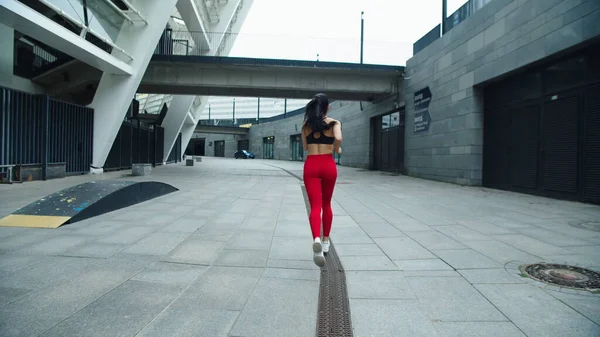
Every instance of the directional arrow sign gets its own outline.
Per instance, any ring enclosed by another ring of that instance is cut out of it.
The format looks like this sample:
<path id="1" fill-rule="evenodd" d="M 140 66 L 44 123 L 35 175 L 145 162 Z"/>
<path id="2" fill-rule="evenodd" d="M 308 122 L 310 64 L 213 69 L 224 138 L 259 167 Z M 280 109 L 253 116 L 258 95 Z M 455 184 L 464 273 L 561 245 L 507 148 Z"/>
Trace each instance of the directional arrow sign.
<path id="1" fill-rule="evenodd" d="M 432 96 L 429 87 L 427 87 L 414 93 L 414 107 L 415 111 L 414 120 L 414 133 L 428 132 L 431 119 L 429 112 L 429 106 Z"/>

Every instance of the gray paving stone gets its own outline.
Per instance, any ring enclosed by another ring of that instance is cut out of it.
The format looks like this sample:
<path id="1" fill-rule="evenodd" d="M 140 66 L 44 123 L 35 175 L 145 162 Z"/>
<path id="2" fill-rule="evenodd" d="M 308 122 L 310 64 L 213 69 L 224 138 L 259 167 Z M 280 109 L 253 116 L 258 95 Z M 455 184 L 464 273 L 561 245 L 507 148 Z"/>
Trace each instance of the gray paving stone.
<path id="1" fill-rule="evenodd" d="M 224 242 L 203 240 L 194 238 L 189 238 L 184 241 L 178 246 L 172 250 L 169 254 L 161 259 L 162 261 L 169 262 L 183 263 L 203 265 L 210 265 L 216 260 L 224 245 Z"/>
<path id="2" fill-rule="evenodd" d="M 36 336 L 72 315 L 101 296 L 107 293 L 143 269 L 142 264 L 129 261 L 106 260 L 102 263 L 94 264 L 76 274 L 67 274 L 62 281 L 30 293 L 0 308 L 0 326 L 3 336 Z M 82 257 L 75 260 L 86 260 Z M 63 262 L 68 262 L 66 257 Z"/>
<path id="3" fill-rule="evenodd" d="M 502 264 L 513 261 L 519 261 L 525 263 L 534 263 L 540 261 L 541 257 L 536 256 L 523 251 L 499 241 L 464 241 L 463 243 L 467 246 Z"/>
<path id="4" fill-rule="evenodd" d="M 580 298 L 561 299 L 564 303 L 578 312 L 587 318 L 600 325 L 600 297 L 596 296 L 593 297 L 589 296 L 577 296 Z M 550 291 L 547 292 L 551 295 L 553 294 Z"/>
<path id="5" fill-rule="evenodd" d="M 161 232 L 174 233 L 189 234 L 193 233 L 202 227 L 208 220 L 196 218 L 181 217 L 160 229 Z"/>
<path id="6" fill-rule="evenodd" d="M 446 235 L 435 230 L 431 231 L 405 232 L 409 237 L 424 247 L 431 250 L 442 249 L 466 249 L 466 246 L 451 238 Z"/>
<path id="7" fill-rule="evenodd" d="M 402 272 L 405 277 L 463 277 L 459 273 L 453 270 L 403 270 Z"/>
<path id="8" fill-rule="evenodd" d="M 4 254 L 18 250 L 25 250 L 30 247 L 39 243 L 41 243 L 59 235 L 59 232 L 54 229 L 36 229 L 36 231 L 29 231 L 25 232 L 20 235 L 10 236 L 0 239 L 0 253 Z"/>
<path id="9" fill-rule="evenodd" d="M 452 225 L 450 226 L 437 226 L 435 229 L 453 239 L 459 241 L 472 241 L 491 240 L 491 238 L 478 232 L 466 227 L 459 225 Z"/>
<path id="10" fill-rule="evenodd" d="M 436 337 L 437 334 L 430 320 L 428 319 L 420 308 L 419 301 L 413 300 L 384 300 L 362 299 L 350 299 L 351 312 L 351 316 L 355 337 L 380 336 L 401 336 L 399 335 L 411 336 Z"/>
<path id="11" fill-rule="evenodd" d="M 346 227 L 352 228 L 353 227 L 357 227 L 358 225 L 354 219 L 351 216 L 347 215 L 338 215 L 340 214 L 334 211 L 334 213 L 333 226 L 337 228 Z"/>
<path id="12" fill-rule="evenodd" d="M 248 302 L 240 314 L 230 333 L 231 336 L 262 337 L 296 336 L 301 337 L 315 335 L 317 301 L 320 283 L 313 281 L 267 278 L 262 278 L 258 283 Z"/>
<path id="13" fill-rule="evenodd" d="M 173 263 L 157 262 L 132 278 L 132 280 L 157 283 L 180 285 L 189 285 L 194 281 L 209 268 L 205 266 L 201 266 L 185 264 Z"/>
<path id="14" fill-rule="evenodd" d="M 123 244 L 113 244 L 91 243 L 86 243 L 81 244 L 70 249 L 66 252 L 60 255 L 64 256 L 81 257 L 108 258 L 127 247 Z"/>
<path id="15" fill-rule="evenodd" d="M 194 305 L 197 309 L 229 310 L 240 311 L 244 306 L 256 284 L 263 272 L 263 268 L 228 267 L 212 266 L 190 285 L 177 301 L 182 303 L 181 305 L 187 306 Z"/>
<path id="16" fill-rule="evenodd" d="M 433 326 L 437 332 L 439 337 L 507 337 L 526 337 L 526 335 L 521 331 L 511 322 L 433 322 Z"/>
<path id="17" fill-rule="evenodd" d="M 131 227 L 126 227 L 119 231 L 105 237 L 100 238 L 96 241 L 97 243 L 120 244 L 124 244 L 128 245 L 133 243 L 145 237 L 156 230 L 156 229 L 149 227 L 133 226 Z"/>
<path id="18" fill-rule="evenodd" d="M 583 316 L 537 287 L 525 284 L 479 284 L 474 286 L 492 303 L 500 310 L 520 329 L 528 336 L 598 336 L 600 332 L 600 326 Z"/>
<path id="19" fill-rule="evenodd" d="M 227 337 L 230 330 L 239 314 L 239 311 L 222 310 L 198 309 L 193 303 L 176 301 L 161 313 L 135 337 L 158 337 L 169 336 L 192 337 Z"/>
<path id="20" fill-rule="evenodd" d="M 404 232 L 411 231 L 429 231 L 433 230 L 433 228 L 422 222 L 418 220 L 411 218 L 404 218 L 402 219 L 393 220 L 387 219 L 391 224 L 398 229 Z"/>
<path id="21" fill-rule="evenodd" d="M 553 231 L 540 228 L 524 228 L 522 229 L 515 229 L 515 231 L 533 238 L 547 243 L 553 245 L 560 247 L 567 246 L 576 246 L 591 245 L 592 243 L 583 239 L 568 236 L 563 233 L 553 232 Z M 560 255 L 558 254 L 551 254 L 554 255 Z"/>
<path id="22" fill-rule="evenodd" d="M 39 263 L 35 263 L 28 267 L 20 269 L 7 273 L 4 277 L 0 278 L 0 286 L 11 288 L 18 288 L 37 289 L 48 285 L 52 283 L 64 281 L 78 271 L 91 264 L 98 261 L 95 259 L 87 258 L 65 257 L 52 256 L 44 259 Z"/>
<path id="23" fill-rule="evenodd" d="M 457 222 L 461 225 L 476 231 L 480 233 L 489 235 L 492 234 L 512 234 L 516 232 L 490 223 L 485 221 L 479 220 L 465 220 Z"/>
<path id="24" fill-rule="evenodd" d="M 236 231 L 232 229 L 222 229 L 208 228 L 202 227 L 197 231 L 192 234 L 193 237 L 198 238 L 205 240 L 219 241 L 228 242 Z"/>
<path id="25" fill-rule="evenodd" d="M 140 240 L 123 250 L 124 253 L 146 255 L 164 255 L 168 253 L 176 247 L 187 238 L 190 234 L 170 233 L 156 232 Z"/>
<path id="26" fill-rule="evenodd" d="M 384 219 L 376 213 L 374 212 L 354 212 L 350 211 L 348 212 L 352 219 L 358 223 L 371 222 L 384 222 Z"/>
<path id="27" fill-rule="evenodd" d="M 349 256 L 345 257 L 340 257 L 343 266 L 346 271 L 366 271 L 370 270 L 375 271 L 377 270 L 392 271 L 398 270 L 397 266 L 386 256 Z"/>
<path id="28" fill-rule="evenodd" d="M 13 301 L 31 292 L 33 290 L 21 288 L 16 288 L 0 287 L 0 306 L 4 305 Z M 5 275 L 1 274 L 0 273 L 0 277 L 5 277 Z"/>
<path id="29" fill-rule="evenodd" d="M 271 246 L 271 242 L 273 239 L 272 233 L 270 233 L 259 231 L 244 231 L 240 230 L 233 235 L 227 244 L 227 249 L 237 249 L 260 250 L 268 250 Z"/>
<path id="30" fill-rule="evenodd" d="M 443 277 L 411 277 L 407 279 L 411 287 L 414 291 L 421 304 L 423 309 L 431 320 L 438 321 L 507 321 L 506 317 L 492 305 L 464 279 L 455 277 L 441 278 Z"/>
<path id="31" fill-rule="evenodd" d="M 275 231 L 275 237 L 295 237 L 310 238 L 312 234 L 308 220 L 301 221 L 297 220 L 283 220 L 278 222 Z"/>
<path id="32" fill-rule="evenodd" d="M 346 276 L 348 291 L 348 296 L 351 298 L 374 299 L 417 299 L 402 272 L 396 271 L 347 271 Z"/>
<path id="33" fill-rule="evenodd" d="M 499 269 L 470 269 L 458 270 L 459 273 L 468 281 L 473 284 L 499 284 L 522 283 L 526 283 L 531 279 L 527 278 L 523 278 L 517 275 L 511 275 L 507 270 L 503 268 Z"/>
<path id="34" fill-rule="evenodd" d="M 338 256 L 372 256 L 385 255 L 383 251 L 379 247 L 377 244 L 371 243 L 373 244 L 339 244 L 335 245 L 336 253 L 337 251 Z"/>
<path id="35" fill-rule="evenodd" d="M 126 336 L 136 334 L 167 306 L 180 292 L 180 287 L 162 284 L 133 281 L 128 281 L 89 305 L 43 334 L 43 336 L 72 336 L 76 335 L 95 336 Z"/>
<path id="36" fill-rule="evenodd" d="M 320 281 L 320 270 L 316 268 L 308 269 L 296 269 L 274 268 L 266 268 L 262 278 L 273 278 L 292 279 L 301 280 L 316 281 Z"/>
<path id="37" fill-rule="evenodd" d="M 45 256 L 25 255 L 20 255 L 6 254 L 4 255 L 0 255 L 0 271 L 4 271 L 11 272 L 26 268 L 42 262 L 47 258 Z"/>
<path id="38" fill-rule="evenodd" d="M 294 221 L 303 221 L 303 220 L 307 221 L 308 217 L 306 211 L 291 212 L 283 211 L 285 212 L 280 212 L 279 216 L 279 220 L 281 221 L 285 221 L 289 220 Z"/>
<path id="39" fill-rule="evenodd" d="M 24 254 L 47 255 L 60 255 L 69 251 L 73 247 L 81 244 L 86 241 L 86 237 L 79 236 L 65 235 L 53 237 L 15 252 L 17 254 Z"/>
<path id="40" fill-rule="evenodd" d="M 536 256 L 551 255 L 559 255 L 566 254 L 569 252 L 564 248 L 558 247 L 527 236 L 514 234 L 515 235 L 495 235 L 494 239 L 505 243 L 509 245 Z"/>
<path id="41" fill-rule="evenodd" d="M 459 250 L 434 250 L 433 253 L 455 269 L 491 268 L 502 268 L 503 265 L 471 249 L 461 249 Z"/>
<path id="42" fill-rule="evenodd" d="M 379 238 L 373 239 L 390 259 L 395 260 L 405 260 L 435 258 L 435 256 L 429 251 L 408 237 L 397 237 L 393 238 Z"/>
<path id="43" fill-rule="evenodd" d="M 256 217 L 252 216 L 244 220 L 243 224 L 238 228 L 241 230 L 264 231 L 267 232 L 273 232 L 277 223 L 277 217 Z"/>
<path id="44" fill-rule="evenodd" d="M 282 260 L 312 260 L 313 256 L 312 245 L 312 241 L 309 236 L 305 238 L 287 237 L 274 238 L 269 255 L 269 259 Z"/>
<path id="45" fill-rule="evenodd" d="M 386 222 L 364 222 L 358 224 L 370 237 L 375 238 L 398 237 L 407 236 L 399 230 L 397 228 Z"/>
<path id="46" fill-rule="evenodd" d="M 594 256 L 578 254 L 572 255 L 552 255 L 544 256 L 545 262 L 580 266 L 589 267 L 596 266 L 600 266 L 600 256 Z"/>
<path id="47" fill-rule="evenodd" d="M 401 271 L 411 270 L 427 270 L 431 271 L 438 270 L 453 270 L 453 268 L 440 259 L 422 259 L 418 260 L 403 260 L 393 261 L 398 267 Z"/>
<path id="48" fill-rule="evenodd" d="M 224 249 L 214 263 L 214 265 L 224 266 L 241 267 L 265 267 L 266 265 L 267 259 L 269 252 L 268 250 L 242 250 Z"/>
<path id="49" fill-rule="evenodd" d="M 267 259 L 267 267 L 272 268 L 294 269 L 309 270 L 320 270 L 314 263 L 312 260 L 291 260 L 283 259 L 285 260 L 271 259 Z"/>

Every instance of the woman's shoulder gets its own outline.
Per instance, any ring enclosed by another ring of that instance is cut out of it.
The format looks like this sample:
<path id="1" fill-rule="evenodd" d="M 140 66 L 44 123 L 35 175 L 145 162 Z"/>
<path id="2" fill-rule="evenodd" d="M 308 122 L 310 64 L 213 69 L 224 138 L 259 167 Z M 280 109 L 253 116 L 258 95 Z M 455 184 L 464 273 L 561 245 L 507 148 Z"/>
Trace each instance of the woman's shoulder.
<path id="1" fill-rule="evenodd" d="M 342 123 L 338 120 L 331 118 L 327 117 L 325 121 L 327 124 L 332 125 L 339 124 L 337 123 L 341 124 Z"/>

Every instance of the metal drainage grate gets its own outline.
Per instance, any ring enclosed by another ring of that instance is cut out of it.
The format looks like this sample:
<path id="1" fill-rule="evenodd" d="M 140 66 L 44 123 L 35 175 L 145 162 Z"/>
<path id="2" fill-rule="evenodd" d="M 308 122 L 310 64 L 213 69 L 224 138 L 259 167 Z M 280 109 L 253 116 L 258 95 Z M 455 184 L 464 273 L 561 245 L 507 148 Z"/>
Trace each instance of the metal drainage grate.
<path id="1" fill-rule="evenodd" d="M 600 273 L 590 270 L 573 266 L 558 264 L 553 264 L 539 263 L 537 264 L 523 265 L 520 269 L 525 274 L 534 279 L 542 282 L 560 286 L 578 289 L 583 289 L 591 291 L 596 291 L 600 290 Z"/>
<path id="2" fill-rule="evenodd" d="M 353 335 L 350 317 L 351 317 L 345 274 L 345 273 L 332 241 L 329 250 L 325 257 L 326 261 L 325 267 L 321 268 L 318 307 L 317 328 L 316 337 L 352 337 Z M 310 211 L 310 206 L 305 186 L 301 187 L 305 202 L 305 206 L 308 214 Z M 289 171 L 276 166 L 265 164 L 266 165 L 279 168 L 291 175 L 302 181 L 301 177 Z"/>
<path id="3" fill-rule="evenodd" d="M 571 226 L 588 230 L 600 232 L 600 222 L 592 221 L 589 221 L 585 222 L 575 222 L 569 223 Z"/>
<path id="4" fill-rule="evenodd" d="M 345 273 L 338 256 L 332 243 L 328 254 L 326 254 L 326 264 L 321 270 L 321 277 L 319 295 L 317 330 L 317 337 L 352 337 L 352 332 L 351 317 L 345 277 Z"/>

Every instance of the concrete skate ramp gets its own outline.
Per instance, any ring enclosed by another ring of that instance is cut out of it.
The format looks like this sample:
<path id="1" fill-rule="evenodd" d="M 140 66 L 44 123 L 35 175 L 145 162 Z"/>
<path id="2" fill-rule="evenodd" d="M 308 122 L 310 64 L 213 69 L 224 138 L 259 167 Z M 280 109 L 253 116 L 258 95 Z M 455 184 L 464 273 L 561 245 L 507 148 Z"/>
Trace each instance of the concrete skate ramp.
<path id="1" fill-rule="evenodd" d="M 72 223 L 126 207 L 179 190 L 171 185 L 158 182 L 143 182 L 112 180 L 103 180 L 84 183 L 68 188 L 47 196 L 20 209 L 0 220 L 0 226 L 20 227 L 55 228 L 68 223 Z"/>

